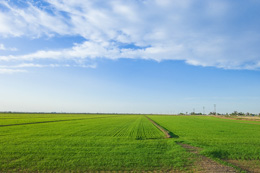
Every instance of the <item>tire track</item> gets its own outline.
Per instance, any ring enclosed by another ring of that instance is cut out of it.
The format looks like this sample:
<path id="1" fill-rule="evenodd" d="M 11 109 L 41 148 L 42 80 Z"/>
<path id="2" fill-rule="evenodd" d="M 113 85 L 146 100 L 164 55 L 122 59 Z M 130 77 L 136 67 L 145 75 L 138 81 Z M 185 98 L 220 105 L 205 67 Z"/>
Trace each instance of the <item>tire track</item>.
<path id="1" fill-rule="evenodd" d="M 195 172 L 208 173 L 218 173 L 222 172 L 224 173 L 228 172 L 233 173 L 239 172 L 241 171 L 237 171 L 235 168 L 221 164 L 207 157 L 200 154 L 199 153 L 201 149 L 201 148 L 196 147 L 186 144 L 178 142 L 175 142 L 179 145 L 183 147 L 186 151 L 194 154 L 197 158 L 196 162 L 195 163 L 198 169 L 200 169 Z"/>
<path id="2" fill-rule="evenodd" d="M 144 116 L 152 123 L 161 131 L 165 134 L 165 138 L 172 138 L 173 137 L 170 132 L 165 129 L 158 124 L 156 122 L 149 118 L 150 117 Z"/>
<path id="3" fill-rule="evenodd" d="M 240 171 L 235 170 L 235 168 L 229 166 L 223 165 L 207 157 L 200 154 L 199 155 L 199 151 L 202 149 L 186 144 L 180 143 L 181 142 L 177 142 L 175 143 L 179 145 L 183 148 L 188 152 L 195 154 L 195 155 L 197 159 L 195 163 L 198 170 L 194 171 L 196 172 L 205 173 L 215 173 L 225 172 L 235 173 Z M 148 117 L 146 115 L 145 117 L 151 122 L 160 130 L 166 135 L 166 138 L 172 138 L 174 137 L 172 132 L 168 131 L 164 128 Z M 177 136 L 176 134 L 175 136 Z"/>
<path id="4" fill-rule="evenodd" d="M 105 118 L 118 117 L 120 116 L 112 116 L 108 117 L 100 117 L 86 118 L 74 119 L 58 120 L 48 121 L 36 122 L 22 123 L 18 124 L 14 124 L 0 125 L 0 127 L 14 126 L 25 125 L 37 124 L 50 123 L 60 122 L 69 121 L 85 120 L 90 119 L 94 119 Z"/>

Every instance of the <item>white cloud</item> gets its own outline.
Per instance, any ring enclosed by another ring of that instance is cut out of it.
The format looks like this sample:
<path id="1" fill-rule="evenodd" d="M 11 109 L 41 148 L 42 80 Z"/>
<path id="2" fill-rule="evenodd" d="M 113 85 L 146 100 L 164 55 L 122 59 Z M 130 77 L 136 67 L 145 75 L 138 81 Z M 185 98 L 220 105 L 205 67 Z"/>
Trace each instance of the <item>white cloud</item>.
<path id="1" fill-rule="evenodd" d="M 45 66 L 40 64 L 26 63 L 21 63 L 23 64 L 13 65 L 8 65 L 10 66 L 6 65 L 1 65 L 0 68 L 21 68 L 34 67 L 41 68 L 39 67 L 43 67 Z"/>
<path id="2" fill-rule="evenodd" d="M 74 67 L 78 67 L 87 68 L 93 68 L 94 70 L 97 66 L 97 64 L 91 64 L 89 65 L 78 65 Z"/>
<path id="3" fill-rule="evenodd" d="M 0 44 L 0 50 L 6 50 L 5 46 L 2 44 Z"/>
<path id="4" fill-rule="evenodd" d="M 44 64 L 46 65 L 41 64 L 25 63 L 21 63 L 23 64 L 13 65 L 0 65 L 0 68 L 36 68 L 51 67 L 70 67 L 73 65 L 65 64 Z M 89 65 L 83 64 L 76 64 L 72 66 L 77 67 L 92 68 L 96 68 L 97 65 L 95 64 L 87 64 Z"/>
<path id="5" fill-rule="evenodd" d="M 44 68 L 51 67 L 49 68 L 66 67 L 74 67 L 89 68 L 93 68 L 93 69 L 97 67 L 97 64 L 93 64 L 79 63 L 79 62 L 73 65 L 69 64 L 39 64 L 29 63 L 25 63 L 14 65 L 0 65 L 0 73 L 5 74 L 9 74 L 21 72 L 27 72 L 28 67 L 29 68 Z M 24 70 L 25 68 L 26 70 Z"/>
<path id="6" fill-rule="evenodd" d="M 17 48 L 6 48 L 4 44 L 0 44 L 0 50 L 5 51 L 17 51 Z"/>
<path id="7" fill-rule="evenodd" d="M 21 36 L 34 37 L 62 35 L 79 35 L 88 40 L 83 43 L 74 45 L 73 47 L 59 50 L 39 51 L 22 55 L 14 55 L 0 56 L 0 61 L 33 61 L 37 59 L 72 60 L 103 58 L 115 59 L 122 58 L 131 58 L 152 59 L 157 61 L 168 60 L 182 60 L 192 65 L 208 66 L 212 66 L 229 69 L 259 69 L 260 53 L 258 46 L 260 42 L 259 26 L 253 27 L 249 26 L 257 22 L 252 19 L 251 21 L 237 22 L 242 14 L 234 13 L 239 3 L 229 0 L 213 0 L 209 1 L 197 0 L 193 1 L 189 0 L 184 0 L 180 1 L 176 0 L 168 1 L 170 0 L 121 1 L 117 0 L 111 1 L 87 1 L 75 0 L 73 1 L 61 0 L 54 1 L 48 0 L 49 5 L 44 8 L 37 6 L 32 3 L 28 3 L 26 7 L 21 8 L 14 5 L 7 1 L 0 2 L 6 8 L 6 12 L 0 11 L 0 35 L 4 37 L 14 37 Z M 120 46 L 123 44 L 130 44 L 141 48 L 125 48 Z M 251 1 L 246 4 L 257 5 L 256 2 Z M 5 49 L 0 44 L 0 49 Z"/>
<path id="8" fill-rule="evenodd" d="M 34 37 L 39 37 L 44 34 L 50 36 L 54 33 L 63 34 L 67 34 L 68 32 L 67 31 L 68 27 L 65 22 L 59 16 L 55 15 L 51 15 L 47 12 L 35 6 L 28 2 L 27 5 L 29 6 L 26 8 L 19 8 L 11 5 L 6 1 L 2 1 L 4 2 L 0 2 L 4 7 L 8 9 L 7 11 L 1 11 L 0 9 L 0 22 L 1 26 L 0 28 L 0 32 L 4 37 L 13 36 L 18 37 L 16 36 L 21 36 L 26 35 Z"/>
<path id="9" fill-rule="evenodd" d="M 16 56 L 0 56 L 0 61 L 30 61 L 42 59 L 71 60 L 76 60 L 88 58 L 88 59 L 103 58 L 113 59 L 124 58 L 137 58 L 141 57 L 145 59 L 153 59 L 157 61 L 165 60 L 165 58 L 170 59 L 179 59 L 171 55 L 178 55 L 179 52 L 183 51 L 183 47 L 180 45 L 172 45 L 168 47 L 158 46 L 137 49 L 121 49 L 112 43 L 106 42 L 101 42 L 99 43 L 87 41 L 82 44 L 77 44 L 73 47 L 69 49 L 66 49 L 54 51 L 39 51 L 31 54 Z"/>
<path id="10" fill-rule="evenodd" d="M 8 74 L 19 73 L 23 72 L 21 73 L 28 72 L 26 70 L 16 69 L 10 69 L 0 68 L 0 74 Z"/>

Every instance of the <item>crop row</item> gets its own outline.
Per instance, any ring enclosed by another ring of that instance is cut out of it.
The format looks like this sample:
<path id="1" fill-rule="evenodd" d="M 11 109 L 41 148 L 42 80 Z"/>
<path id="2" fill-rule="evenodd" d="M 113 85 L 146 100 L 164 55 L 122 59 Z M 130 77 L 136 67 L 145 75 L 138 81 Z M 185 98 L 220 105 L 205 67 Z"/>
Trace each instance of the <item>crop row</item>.
<path id="1" fill-rule="evenodd" d="M 111 136 L 123 138 L 140 139 L 152 139 L 163 138 L 164 136 L 163 132 L 162 132 L 149 121 L 146 117 L 142 116 L 130 116 L 126 117 L 127 116 L 119 118 L 113 118 L 118 120 L 118 124 L 114 124 L 112 128 L 110 128 L 106 129 L 104 133 Z"/>
<path id="2" fill-rule="evenodd" d="M 73 172 L 116 171 L 131 171 L 135 172 L 161 170 L 159 171 L 178 170 L 183 169 L 191 162 L 187 153 L 171 139 L 141 140 L 135 140 L 139 138 L 145 139 L 159 137 L 164 137 L 159 130 L 143 116 L 125 115 L 119 116 L 101 115 L 108 118 L 94 118 L 90 115 L 74 115 L 74 119 L 83 119 L 75 121 L 63 121 L 50 123 L 46 123 L 1 127 L 0 142 L 0 172 Z M 20 115 L 22 119 L 28 115 Z M 59 118 L 67 118 L 65 114 Z M 30 117 L 37 121 L 37 117 Z"/>

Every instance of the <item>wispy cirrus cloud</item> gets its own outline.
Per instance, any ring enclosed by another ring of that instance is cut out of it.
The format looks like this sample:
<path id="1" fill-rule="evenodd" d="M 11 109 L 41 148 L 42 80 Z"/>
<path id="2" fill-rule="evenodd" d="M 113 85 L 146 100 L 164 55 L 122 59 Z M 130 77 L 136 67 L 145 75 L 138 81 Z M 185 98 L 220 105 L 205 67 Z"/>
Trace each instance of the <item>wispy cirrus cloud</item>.
<path id="1" fill-rule="evenodd" d="M 28 72 L 26 70 L 16 69 L 2 68 L 0 68 L 0 74 L 10 74 L 17 73 L 21 73 Z"/>
<path id="2" fill-rule="evenodd" d="M 25 63 L 21 63 L 23 64 L 9 65 L 0 65 L 0 74 L 8 74 L 21 73 L 28 72 L 28 69 L 31 68 L 47 68 L 68 67 L 74 67 L 89 68 L 93 68 L 93 69 L 97 67 L 97 64 L 79 64 L 81 63 L 70 65 L 72 64 L 43 64 Z"/>
<path id="3" fill-rule="evenodd" d="M 18 49 L 13 47 L 9 48 L 11 47 L 7 47 L 3 44 L 0 44 L 0 50 L 5 51 L 17 51 Z"/>
<path id="4" fill-rule="evenodd" d="M 6 50 L 5 46 L 2 44 L 0 44 L 0 50 Z"/>
<path id="5" fill-rule="evenodd" d="M 87 41 L 77 44 L 72 47 L 56 50 L 42 50 L 20 55 L 11 55 L 0 56 L 0 61 L 20 61 L 29 62 L 39 59 L 66 60 L 68 59 L 78 61 L 84 59 L 106 58 L 110 59 L 127 58 L 134 58 L 149 59 L 158 61 L 169 60 L 182 60 L 191 65 L 206 66 L 211 66 L 228 69 L 256 69 L 260 68 L 260 51 L 258 47 L 260 43 L 260 24 L 258 18 L 251 18 L 249 21 L 240 17 L 245 16 L 250 17 L 251 12 L 245 9 L 252 9 L 256 15 L 260 13 L 260 4 L 254 1 L 246 1 L 216 0 L 208 1 L 196 0 L 170 1 L 166 0 L 128 1 L 79 1 L 81 0 L 70 1 L 60 0 L 56 1 L 46 0 L 43 4 L 27 3 L 22 7 L 5 0 L 1 3 L 2 9 L 0 12 L 0 35 L 3 37 L 21 37 L 23 36 L 35 38 L 46 35 L 50 37 L 70 35 L 79 35 Z M 128 44 L 133 46 L 127 48 L 123 46 Z M 239 6 L 241 11 L 236 11 Z"/>
<path id="6" fill-rule="evenodd" d="M 76 67 L 91 68 L 95 68 L 98 66 L 95 64 L 87 64 L 89 65 L 83 64 L 76 64 L 72 65 L 68 64 L 41 64 L 25 63 L 21 63 L 23 64 L 11 65 L 0 65 L 0 68 L 5 69 L 10 68 L 8 69 L 24 68 L 35 68 L 52 67 Z"/>

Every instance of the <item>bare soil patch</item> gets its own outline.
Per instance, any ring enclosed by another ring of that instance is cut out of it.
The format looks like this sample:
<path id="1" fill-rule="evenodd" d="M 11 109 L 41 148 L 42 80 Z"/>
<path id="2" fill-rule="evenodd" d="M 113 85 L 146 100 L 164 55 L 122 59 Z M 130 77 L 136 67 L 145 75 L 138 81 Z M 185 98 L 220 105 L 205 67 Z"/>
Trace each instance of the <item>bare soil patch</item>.
<path id="1" fill-rule="evenodd" d="M 259 119 L 258 121 L 258 117 L 253 118 L 255 117 L 246 117 L 248 118 L 244 117 L 240 118 L 241 117 L 235 118 L 237 117 L 228 117 L 218 116 L 214 116 L 221 119 L 226 119 L 239 120 L 235 122 L 237 123 L 246 124 L 251 124 L 260 125 L 259 121 L 260 121 Z M 242 120 L 244 121 L 241 121 Z"/>
<path id="2" fill-rule="evenodd" d="M 225 116 L 216 116 L 214 117 L 225 119 L 230 119 L 239 120 L 254 121 L 260 121 L 260 117 L 254 116 L 255 117 L 251 116 L 250 117 L 246 116 L 233 116 L 229 117 Z"/>
<path id="3" fill-rule="evenodd" d="M 239 172 L 232 167 L 228 167 L 230 166 L 223 165 L 209 158 L 199 154 L 200 150 L 201 150 L 200 148 L 189 145 L 188 144 L 178 143 L 180 145 L 187 150 L 187 151 L 192 153 L 196 155 L 198 159 L 195 164 L 196 164 L 197 168 L 198 169 L 194 172 L 207 173 L 224 173 L 228 172 L 232 173 Z"/>

